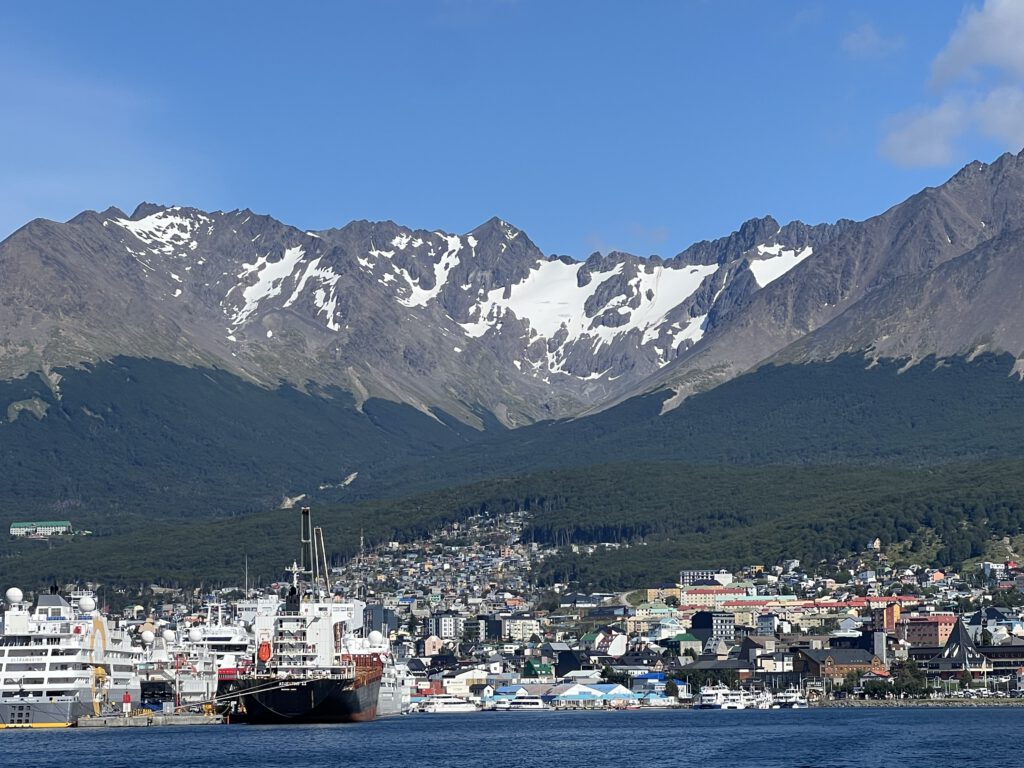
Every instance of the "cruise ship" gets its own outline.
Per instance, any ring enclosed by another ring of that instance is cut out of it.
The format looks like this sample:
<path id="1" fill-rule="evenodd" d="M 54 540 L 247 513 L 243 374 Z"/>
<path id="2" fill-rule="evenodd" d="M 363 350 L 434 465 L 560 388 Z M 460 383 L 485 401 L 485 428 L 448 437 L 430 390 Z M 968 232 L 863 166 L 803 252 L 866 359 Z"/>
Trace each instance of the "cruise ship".
<path id="1" fill-rule="evenodd" d="M 142 657 L 142 648 L 132 644 L 130 636 L 124 629 L 114 626 L 97 610 L 94 596 L 88 592 L 74 592 L 66 599 L 55 591 L 39 595 L 34 606 L 26 602 L 20 589 L 12 586 L 5 594 L 6 607 L 0 626 L 0 728 L 34 728 L 72 726 L 82 717 L 121 710 L 124 703 L 137 704 L 140 700 L 140 683 L 137 670 Z"/>

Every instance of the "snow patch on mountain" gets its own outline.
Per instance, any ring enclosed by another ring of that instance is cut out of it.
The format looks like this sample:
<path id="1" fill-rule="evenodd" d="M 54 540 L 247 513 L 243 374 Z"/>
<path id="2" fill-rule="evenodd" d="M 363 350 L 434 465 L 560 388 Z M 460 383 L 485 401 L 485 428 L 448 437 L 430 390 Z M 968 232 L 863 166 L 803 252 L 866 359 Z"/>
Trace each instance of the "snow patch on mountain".
<path id="1" fill-rule="evenodd" d="M 210 218 L 197 212 L 181 214 L 181 208 L 174 207 L 151 214 L 138 220 L 116 218 L 109 220 L 127 230 L 150 249 L 170 256 L 177 250 L 186 249 L 195 250 L 196 245 L 193 239 L 193 234 L 201 224 L 211 222 Z"/>
<path id="2" fill-rule="evenodd" d="M 440 293 L 447 281 L 449 274 L 460 262 L 458 254 L 462 247 L 461 239 L 454 235 L 448 235 L 439 232 L 434 233 L 445 242 L 446 248 L 443 255 L 433 264 L 434 278 L 434 288 L 423 288 L 419 281 L 414 280 L 408 271 L 396 266 L 396 270 L 405 280 L 409 288 L 409 295 L 405 297 L 399 297 L 398 301 L 406 307 L 423 307 Z M 432 258 L 437 258 L 436 246 L 432 245 L 428 255 Z"/>
<path id="3" fill-rule="evenodd" d="M 301 296 L 309 280 L 319 281 L 320 285 L 314 292 L 313 297 L 314 304 L 318 309 L 317 315 L 324 314 L 326 319 L 326 326 L 332 331 L 340 331 L 341 327 L 336 318 L 337 299 L 337 284 L 341 276 L 328 267 L 320 267 L 321 258 L 317 257 L 310 262 L 302 273 L 295 288 L 282 307 L 287 308 L 292 306 Z"/>
<path id="4" fill-rule="evenodd" d="M 508 288 L 499 288 L 486 292 L 486 298 L 471 310 L 471 315 L 477 313 L 479 319 L 473 322 L 460 324 L 468 337 L 480 337 L 492 328 L 498 328 L 506 312 L 528 321 L 535 335 L 551 339 L 563 326 L 568 332 L 570 341 L 577 339 L 590 328 L 584 309 L 586 302 L 606 279 L 622 271 L 623 266 L 621 262 L 609 271 L 592 273 L 590 282 L 582 288 L 578 287 L 578 274 L 583 265 L 578 263 L 567 264 L 561 261 L 540 262 L 526 278 Z"/>
<path id="5" fill-rule="evenodd" d="M 232 316 L 232 324 L 237 326 L 244 322 L 258 307 L 263 300 L 277 296 L 281 293 L 285 279 L 290 276 L 305 254 L 301 245 L 286 249 L 280 261 L 270 262 L 270 255 L 259 257 L 255 262 L 242 264 L 243 270 L 237 277 L 243 281 L 255 273 L 257 281 L 242 290 L 243 307 Z"/>
<path id="6" fill-rule="evenodd" d="M 460 325 L 468 337 L 480 337 L 493 328 L 498 328 L 509 313 L 528 322 L 533 336 L 549 339 L 559 336 L 561 350 L 548 350 L 548 369 L 559 372 L 564 362 L 559 352 L 580 339 L 590 338 L 600 345 L 611 343 L 616 339 L 635 330 L 642 331 L 641 344 L 648 344 L 658 339 L 669 312 L 695 293 L 706 278 L 718 271 L 718 265 L 687 265 L 677 268 L 664 266 L 642 267 L 628 283 L 628 291 L 611 298 L 595 315 L 614 309 L 628 318 L 625 323 L 615 326 L 601 324 L 586 313 L 587 302 L 609 278 L 622 273 L 625 265 L 621 262 L 605 272 L 593 272 L 587 285 L 579 286 L 579 273 L 584 265 L 555 260 L 538 264 L 526 278 L 508 289 L 500 288 L 487 292 L 484 299 L 470 310 L 470 316 L 476 315 L 477 319 Z M 701 338 L 707 315 L 692 319 L 685 327 L 676 324 L 670 336 L 672 349 L 685 340 L 696 342 Z M 668 358 L 667 350 L 661 356 Z"/>
<path id="7" fill-rule="evenodd" d="M 763 288 L 789 271 L 804 260 L 812 255 L 812 248 L 808 246 L 798 251 L 794 249 L 790 250 L 784 249 L 782 245 L 777 244 L 772 246 L 761 245 L 757 246 L 757 253 L 762 256 L 767 255 L 771 258 L 752 261 L 749 267 L 759 287 Z"/>
<path id="8" fill-rule="evenodd" d="M 705 279 L 719 270 L 718 265 L 697 265 L 675 268 L 657 266 L 649 273 L 642 270 L 632 283 L 640 297 L 640 306 L 631 312 L 630 321 L 624 328 L 629 329 L 638 328 L 644 331 L 641 343 L 645 344 L 655 339 L 659 328 L 663 325 L 666 315 L 681 302 L 695 293 Z"/>

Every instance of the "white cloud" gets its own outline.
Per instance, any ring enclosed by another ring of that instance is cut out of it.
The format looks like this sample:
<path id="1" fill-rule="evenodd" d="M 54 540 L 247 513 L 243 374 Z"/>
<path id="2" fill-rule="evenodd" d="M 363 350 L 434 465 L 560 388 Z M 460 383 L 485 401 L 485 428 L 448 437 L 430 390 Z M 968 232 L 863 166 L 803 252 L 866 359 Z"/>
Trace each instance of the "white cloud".
<path id="1" fill-rule="evenodd" d="M 1012 148 L 1024 148 L 1024 88 L 1017 86 L 1002 86 L 994 89 L 974 105 L 974 116 L 982 132 L 1003 142 L 1005 146 Z"/>
<path id="2" fill-rule="evenodd" d="M 932 81 L 937 86 L 943 86 L 962 78 L 976 78 L 982 76 L 985 69 L 991 69 L 1014 78 L 1024 78 L 1024 3 L 1019 0 L 987 0 L 982 8 L 973 8 L 965 13 L 946 46 L 936 57 L 932 64 Z"/>
<path id="3" fill-rule="evenodd" d="M 880 148 L 883 155 L 896 164 L 907 167 L 941 166 L 951 164 L 956 157 L 954 147 L 957 140 L 970 134 L 980 134 L 1003 143 L 1007 150 L 1018 151 L 1024 144 L 1024 42 L 1024 3 L 1020 0 L 987 0 L 981 8 L 972 8 L 965 13 L 945 46 L 933 59 L 931 82 L 937 90 L 938 104 L 930 107 L 919 107 L 892 118 Z"/>
<path id="4" fill-rule="evenodd" d="M 900 50 L 904 44 L 904 38 L 897 36 L 887 37 L 882 35 L 871 23 L 865 23 L 845 36 L 840 44 L 846 53 L 852 57 L 865 59 L 878 58 L 884 58 Z"/>
<path id="5" fill-rule="evenodd" d="M 897 165 L 905 167 L 924 167 L 949 164 L 954 158 L 953 142 L 962 134 L 969 124 L 969 109 L 961 100 L 951 99 L 930 110 L 920 110 L 902 115 L 894 119 L 890 130 L 883 141 L 881 150 L 884 155 Z"/>

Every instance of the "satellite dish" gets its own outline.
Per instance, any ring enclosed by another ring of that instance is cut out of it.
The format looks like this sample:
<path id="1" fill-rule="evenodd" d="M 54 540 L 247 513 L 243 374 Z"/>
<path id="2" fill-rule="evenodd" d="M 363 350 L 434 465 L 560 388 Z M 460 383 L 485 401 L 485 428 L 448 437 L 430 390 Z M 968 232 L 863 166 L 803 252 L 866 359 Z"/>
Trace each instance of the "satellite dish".
<path id="1" fill-rule="evenodd" d="M 383 641 L 383 634 L 376 630 L 369 632 L 368 639 L 370 646 L 380 646 Z"/>
<path id="2" fill-rule="evenodd" d="M 188 637 L 189 641 L 193 643 L 198 643 L 202 641 L 203 637 L 201 630 L 197 628 L 193 628 L 189 630 Z"/>
<path id="3" fill-rule="evenodd" d="M 162 634 L 163 640 L 168 643 L 173 642 L 175 638 L 175 633 L 169 629 L 165 629 Z"/>
<path id="4" fill-rule="evenodd" d="M 95 600 L 90 596 L 83 596 L 79 601 L 79 610 L 85 613 L 89 613 L 96 609 L 96 605 Z"/>
<path id="5" fill-rule="evenodd" d="M 149 645 L 153 643 L 155 639 L 155 636 L 153 632 L 149 630 L 142 631 L 141 638 L 143 645 Z"/>
<path id="6" fill-rule="evenodd" d="M 6 592 L 5 596 L 8 604 L 20 603 L 24 598 L 22 591 L 16 587 L 11 587 Z"/>

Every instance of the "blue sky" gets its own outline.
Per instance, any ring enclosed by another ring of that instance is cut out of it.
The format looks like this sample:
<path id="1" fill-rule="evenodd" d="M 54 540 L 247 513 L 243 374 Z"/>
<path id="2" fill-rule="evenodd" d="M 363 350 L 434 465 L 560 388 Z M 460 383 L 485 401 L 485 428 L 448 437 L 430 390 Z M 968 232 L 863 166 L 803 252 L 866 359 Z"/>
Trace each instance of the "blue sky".
<path id="1" fill-rule="evenodd" d="M 723 236 L 754 215 L 816 222 L 872 216 L 927 185 L 939 184 L 971 159 L 989 161 L 1024 142 L 1024 4 L 1013 0 L 865 2 L 571 2 L 496 0 L 382 1 L 359 3 L 21 3 L 0 5 L 0 238 L 36 216 L 64 220 L 84 209 L 133 208 L 140 200 L 226 210 L 248 207 L 307 230 L 339 226 L 353 219 L 390 219 L 409 226 L 464 232 L 496 214 L 525 230 L 543 251 L 583 258 L 596 249 L 672 255 L 697 240 Z"/>

